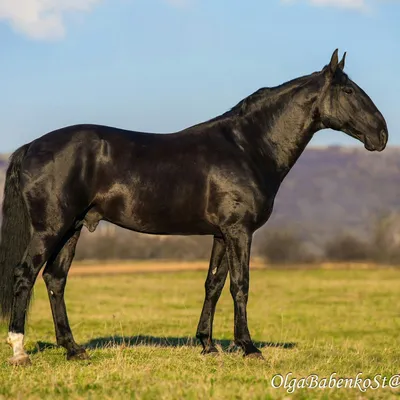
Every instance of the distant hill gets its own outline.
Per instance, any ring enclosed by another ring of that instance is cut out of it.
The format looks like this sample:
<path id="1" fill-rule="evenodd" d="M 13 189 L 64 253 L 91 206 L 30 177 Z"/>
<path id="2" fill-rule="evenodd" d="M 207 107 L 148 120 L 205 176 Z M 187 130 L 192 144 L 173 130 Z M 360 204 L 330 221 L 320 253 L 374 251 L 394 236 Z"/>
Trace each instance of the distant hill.
<path id="1" fill-rule="evenodd" d="M 320 243 L 335 234 L 345 231 L 349 231 L 363 237 L 367 235 L 375 218 L 382 212 L 393 211 L 400 211 L 400 148 L 387 148 L 383 153 L 371 153 L 361 147 L 353 148 L 334 147 L 312 148 L 307 149 L 285 180 L 277 196 L 273 214 L 269 222 L 261 230 L 275 227 L 294 228 L 305 238 L 316 244 Z M 0 156 L 0 189 L 3 190 L 5 170 L 8 156 Z"/>
<path id="2" fill-rule="evenodd" d="M 400 148 L 388 148 L 382 153 L 371 153 L 362 148 L 345 148 L 333 147 L 307 149 L 286 178 L 281 187 L 276 199 L 274 212 L 267 225 L 293 227 L 307 238 L 311 238 L 315 244 L 324 241 L 331 236 L 346 231 L 364 237 L 370 232 L 375 219 L 383 213 L 400 211 Z"/>

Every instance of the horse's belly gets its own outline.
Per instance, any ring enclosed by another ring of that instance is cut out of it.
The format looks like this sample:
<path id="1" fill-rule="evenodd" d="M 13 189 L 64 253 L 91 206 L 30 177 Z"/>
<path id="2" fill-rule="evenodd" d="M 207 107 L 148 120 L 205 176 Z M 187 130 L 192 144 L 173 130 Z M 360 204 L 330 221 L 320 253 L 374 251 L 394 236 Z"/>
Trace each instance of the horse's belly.
<path id="1" fill-rule="evenodd" d="M 124 228 L 139 232 L 151 234 L 182 235 L 206 235 L 217 234 L 219 233 L 218 228 L 212 225 L 203 219 L 174 217 L 173 215 L 141 214 L 133 213 L 130 217 L 118 216 L 109 217 L 105 216 L 105 219 Z"/>
<path id="2" fill-rule="evenodd" d="M 208 221 L 205 210 L 205 205 L 201 199 L 202 195 L 193 196 L 195 195 L 176 196 L 172 196 L 167 191 L 160 195 L 156 195 L 150 192 L 145 192 L 140 190 L 125 192 L 122 191 L 117 194 L 105 196 L 95 211 L 102 215 L 102 219 L 131 230 L 145 233 L 156 234 L 194 235 L 213 234 L 218 234 L 218 229 Z"/>

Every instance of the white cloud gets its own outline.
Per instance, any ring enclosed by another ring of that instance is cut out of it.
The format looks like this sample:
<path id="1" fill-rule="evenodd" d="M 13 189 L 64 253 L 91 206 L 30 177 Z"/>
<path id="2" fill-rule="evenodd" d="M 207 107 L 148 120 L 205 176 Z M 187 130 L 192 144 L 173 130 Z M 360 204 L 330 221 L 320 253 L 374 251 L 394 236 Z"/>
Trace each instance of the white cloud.
<path id="1" fill-rule="evenodd" d="M 83 12 L 88 11 L 102 0 L 0 0 L 0 20 L 7 21 L 15 30 L 35 39 L 44 39 L 49 40 L 62 38 L 65 34 L 65 28 L 63 19 L 66 13 L 75 12 Z"/>
<path id="2" fill-rule="evenodd" d="M 319 6 L 328 6 L 333 7 L 350 9 L 357 10 L 365 10 L 367 9 L 367 5 L 365 0 L 308 0 L 308 3 L 312 5 Z M 287 3 L 292 3 L 296 1 L 297 0 L 281 0 L 282 2 Z"/>
<path id="3" fill-rule="evenodd" d="M 310 0 L 311 3 L 315 5 L 322 6 L 334 6 L 343 8 L 358 9 L 363 9 L 367 6 L 366 5 L 364 0 Z"/>
<path id="4" fill-rule="evenodd" d="M 40 40 L 53 40 L 62 38 L 65 34 L 65 28 L 64 19 L 66 14 L 74 12 L 86 12 L 90 10 L 103 0 L 0 0 L 0 22 L 5 21 L 12 25 L 13 29 L 29 37 Z M 163 0 L 169 5 L 175 7 L 184 7 L 191 4 L 192 0 Z"/>

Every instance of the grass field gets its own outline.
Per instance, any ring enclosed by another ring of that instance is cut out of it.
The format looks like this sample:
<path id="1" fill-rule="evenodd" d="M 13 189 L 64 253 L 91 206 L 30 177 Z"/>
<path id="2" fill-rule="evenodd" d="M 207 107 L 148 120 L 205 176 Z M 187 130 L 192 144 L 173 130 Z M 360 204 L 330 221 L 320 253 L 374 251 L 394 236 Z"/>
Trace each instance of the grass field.
<path id="1" fill-rule="evenodd" d="M 317 399 L 378 399 L 398 397 L 400 390 L 387 388 L 362 392 L 357 389 L 296 389 L 293 393 L 271 387 L 271 379 L 274 375 L 291 373 L 298 379 L 315 373 L 321 379 L 337 372 L 337 377 L 354 378 L 361 372 L 363 378 L 372 378 L 377 374 L 388 377 L 400 372 L 400 304 L 400 272 L 392 269 L 370 270 L 264 270 L 252 270 L 248 317 L 253 339 L 261 344 L 266 361 L 243 359 L 240 352 L 224 352 L 216 357 L 200 355 L 200 347 L 193 339 L 201 309 L 203 298 L 204 271 L 158 273 L 154 272 L 107 276 L 70 276 L 66 295 L 71 325 L 77 341 L 86 345 L 91 356 L 90 362 L 66 362 L 63 349 L 56 348 L 50 309 L 42 280 L 38 282 L 27 330 L 26 343 L 34 365 L 24 368 L 9 367 L 6 362 L 12 351 L 4 342 L 0 344 L 0 398 L 131 399 L 266 399 L 274 398 Z M 233 336 L 233 308 L 227 284 L 217 309 L 214 334 L 225 350 Z M 1 325 L 0 335 L 5 338 L 7 329 Z"/>

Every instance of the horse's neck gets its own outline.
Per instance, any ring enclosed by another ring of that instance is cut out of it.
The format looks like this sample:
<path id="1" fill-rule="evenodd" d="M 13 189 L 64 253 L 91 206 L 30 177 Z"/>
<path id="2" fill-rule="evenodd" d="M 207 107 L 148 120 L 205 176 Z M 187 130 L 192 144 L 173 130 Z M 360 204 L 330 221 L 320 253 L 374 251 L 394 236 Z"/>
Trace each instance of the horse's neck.
<path id="1" fill-rule="evenodd" d="M 316 131 L 311 118 L 311 108 L 307 110 L 302 109 L 300 105 L 293 104 L 289 106 L 275 119 L 271 128 L 266 135 L 266 139 L 269 144 L 274 150 L 274 159 L 279 171 L 287 174 L 303 152 Z"/>
<path id="2" fill-rule="evenodd" d="M 251 140 L 255 146 L 254 151 L 258 152 L 260 160 L 265 160 L 265 165 L 267 166 L 272 164 L 283 179 L 293 166 L 302 153 L 314 134 L 318 130 L 312 118 L 313 108 L 315 103 L 316 97 L 304 90 L 299 90 L 292 93 L 285 93 L 283 98 L 277 97 L 244 119 L 244 131 L 247 138 Z"/>

